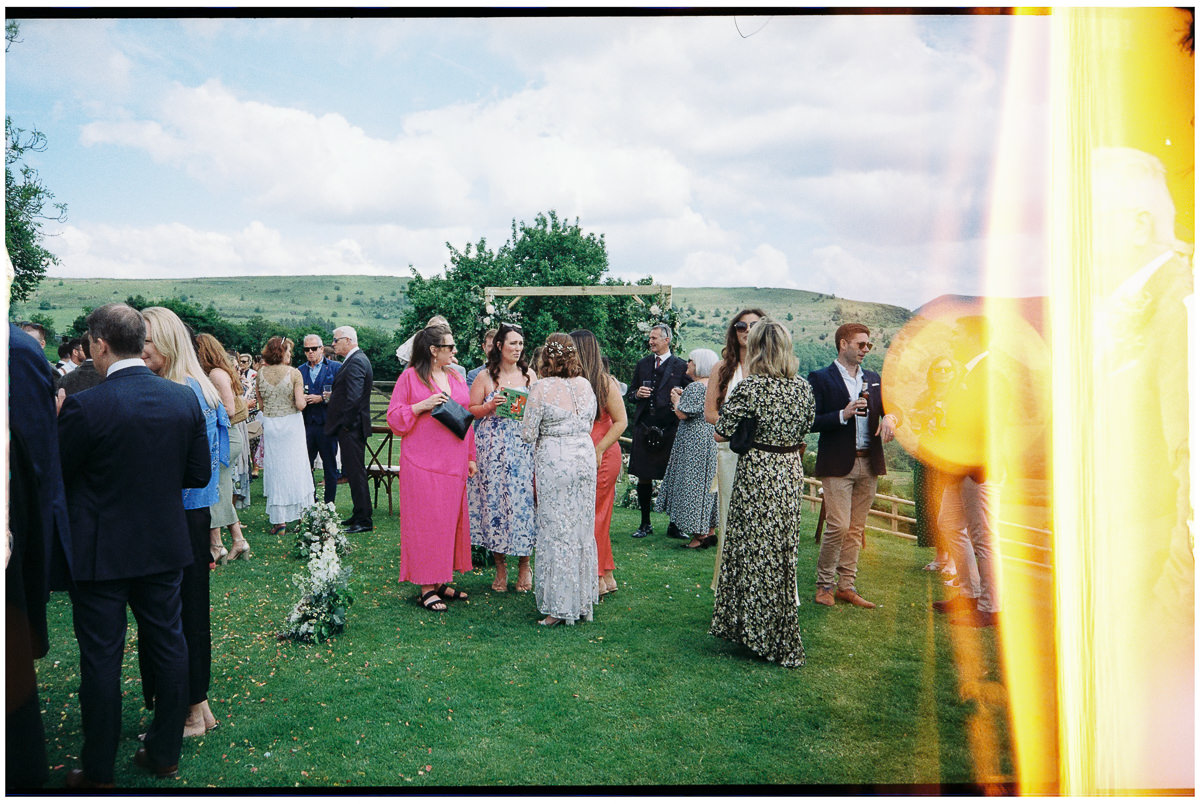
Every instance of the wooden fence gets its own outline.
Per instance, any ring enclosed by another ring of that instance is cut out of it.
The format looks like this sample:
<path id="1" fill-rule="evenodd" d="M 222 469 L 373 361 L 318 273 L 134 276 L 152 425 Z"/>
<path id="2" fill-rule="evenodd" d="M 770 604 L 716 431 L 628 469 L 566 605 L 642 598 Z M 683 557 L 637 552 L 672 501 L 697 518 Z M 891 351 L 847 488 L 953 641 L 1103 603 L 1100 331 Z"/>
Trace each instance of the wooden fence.
<path id="1" fill-rule="evenodd" d="M 1051 531 L 1018 523 L 1001 520 L 997 525 L 999 540 L 1005 547 L 1005 555 L 1007 559 L 1041 568 L 1050 568 L 1052 559 Z M 867 525 L 868 530 L 914 541 L 918 538 L 913 531 L 917 523 L 916 517 L 903 511 L 915 511 L 915 501 L 879 492 L 875 498 Z M 372 421 L 377 424 L 385 424 L 386 411 L 393 383 L 375 382 L 371 400 Z M 810 504 L 810 510 L 818 511 L 822 500 L 822 484 L 815 478 L 805 477 L 803 499 Z M 630 448 L 631 440 L 627 435 L 618 439 L 625 451 Z"/>

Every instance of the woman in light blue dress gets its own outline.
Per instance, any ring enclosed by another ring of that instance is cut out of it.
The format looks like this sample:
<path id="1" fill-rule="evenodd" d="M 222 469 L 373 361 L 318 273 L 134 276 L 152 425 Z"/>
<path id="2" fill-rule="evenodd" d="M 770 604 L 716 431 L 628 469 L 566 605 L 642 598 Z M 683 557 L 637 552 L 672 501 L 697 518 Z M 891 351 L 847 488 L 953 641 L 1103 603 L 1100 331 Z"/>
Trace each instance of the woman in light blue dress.
<path id="1" fill-rule="evenodd" d="M 501 388 L 528 388 L 536 378 L 525 362 L 523 333 L 519 327 L 504 323 L 496 333 L 485 370 L 477 375 L 471 387 L 471 412 L 476 417 L 475 432 L 478 472 L 468 483 L 471 542 L 492 552 L 497 572 L 491 588 L 499 593 L 507 590 L 507 556 L 518 556 L 517 591 L 529 592 L 533 581 L 530 559 L 535 543 L 533 479 L 534 471 L 533 445 L 521 440 L 521 421 L 497 415 L 496 411 L 503 398 L 497 394 Z"/>

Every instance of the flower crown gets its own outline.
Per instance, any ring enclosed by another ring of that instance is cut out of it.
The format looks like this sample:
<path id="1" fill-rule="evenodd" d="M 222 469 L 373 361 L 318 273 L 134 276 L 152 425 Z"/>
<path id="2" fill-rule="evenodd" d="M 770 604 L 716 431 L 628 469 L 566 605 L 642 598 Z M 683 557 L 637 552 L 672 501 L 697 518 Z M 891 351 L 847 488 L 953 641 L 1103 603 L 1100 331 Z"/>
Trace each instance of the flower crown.
<path id="1" fill-rule="evenodd" d="M 577 348 L 572 344 L 563 344 L 557 341 L 553 341 L 544 346 L 547 353 L 557 358 L 560 358 L 566 355 L 575 353 Z"/>

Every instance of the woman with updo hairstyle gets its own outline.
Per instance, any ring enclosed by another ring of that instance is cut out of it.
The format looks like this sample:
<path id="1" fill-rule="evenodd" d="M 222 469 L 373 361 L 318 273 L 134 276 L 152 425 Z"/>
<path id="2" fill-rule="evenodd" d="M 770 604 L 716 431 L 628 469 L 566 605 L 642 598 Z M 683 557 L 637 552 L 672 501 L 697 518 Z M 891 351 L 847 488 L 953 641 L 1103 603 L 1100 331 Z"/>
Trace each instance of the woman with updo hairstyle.
<path id="1" fill-rule="evenodd" d="M 210 452 L 211 480 L 205 488 L 183 488 L 183 503 L 193 555 L 193 564 L 183 569 L 180 591 L 181 603 L 181 624 L 188 652 L 188 691 L 189 709 L 183 731 L 185 737 L 202 735 L 218 723 L 207 702 L 211 678 L 210 567 L 211 556 L 209 549 L 210 507 L 219 500 L 219 478 L 222 465 L 229 462 L 229 419 L 217 389 L 200 366 L 189 330 L 174 312 L 165 307 L 148 307 L 141 311 L 146 329 L 142 358 L 148 368 L 160 377 L 188 386 L 194 393 L 204 416 Z M 143 651 L 138 652 L 146 708 L 153 709 L 159 685 L 153 665 Z"/>
<path id="2" fill-rule="evenodd" d="M 533 471 L 533 447 L 521 440 L 521 425 L 519 420 L 497 415 L 497 410 L 504 399 L 503 388 L 528 388 L 537 377 L 525 363 L 523 330 L 514 324 L 502 324 L 494 334 L 485 369 L 476 376 L 470 390 L 470 411 L 475 417 L 475 439 L 479 472 L 468 481 L 471 541 L 491 552 L 496 569 L 492 590 L 506 592 L 508 580 L 506 557 L 512 555 L 519 557 L 516 592 L 529 592 L 534 585 L 530 562 L 535 540 Z"/>
<path id="3" fill-rule="evenodd" d="M 286 534 L 287 523 L 299 519 L 303 510 L 314 504 L 314 487 L 308 455 L 302 412 L 306 405 L 302 375 L 291 365 L 293 340 L 276 336 L 269 339 L 263 350 L 265 364 L 259 372 L 256 390 L 263 423 L 263 486 L 268 517 L 273 526 L 270 532 L 274 535 Z"/>
<path id="4" fill-rule="evenodd" d="M 546 615 L 538 624 L 548 626 L 592 619 L 593 606 L 599 599 L 599 579 L 594 529 L 597 469 L 596 454 L 590 435 L 596 415 L 596 396 L 585 376 L 574 341 L 564 333 L 551 333 L 544 344 L 542 358 L 545 373 L 531 388 L 522 428 L 522 438 L 534 445 L 535 474 L 537 481 L 537 553 L 534 565 L 534 592 L 539 611 Z"/>
<path id="5" fill-rule="evenodd" d="M 747 345 L 749 375 L 727 396 L 715 429 L 717 441 L 727 441 L 747 418 L 758 422 L 751 446 L 739 459 L 733 485 L 725 546 L 720 570 L 710 634 L 742 644 L 764 658 L 790 668 L 803 665 L 805 657 L 799 629 L 796 566 L 803 498 L 802 444 L 814 418 L 815 404 L 811 385 L 797 375 L 791 336 L 780 323 L 763 319 L 750 329 Z"/>
<path id="6" fill-rule="evenodd" d="M 400 503 L 401 551 L 399 581 L 416 583 L 421 589 L 417 602 L 429 611 L 445 612 L 449 602 L 469 599 L 467 593 L 451 587 L 454 572 L 469 572 L 472 568 L 467 482 L 477 472 L 474 430 L 472 425 L 462 439 L 431 415 L 433 410 L 449 398 L 466 408 L 470 403 L 470 394 L 463 379 L 451 368 L 457 348 L 449 326 L 435 324 L 420 331 L 414 338 L 410 363 L 396 382 L 387 411 L 387 421 L 393 433 L 402 437 L 398 472 Z"/>
<path id="7" fill-rule="evenodd" d="M 577 330 L 569 333 L 577 348 L 583 374 L 590 384 L 598 402 L 596 415 L 590 435 L 596 452 L 597 482 L 594 533 L 597 549 L 600 597 L 615 592 L 618 586 L 614 576 L 615 564 L 612 553 L 610 533 L 616 486 L 622 466 L 621 451 L 618 439 L 627 427 L 627 414 L 621 390 L 616 380 L 607 371 L 597 338 L 590 330 Z"/>

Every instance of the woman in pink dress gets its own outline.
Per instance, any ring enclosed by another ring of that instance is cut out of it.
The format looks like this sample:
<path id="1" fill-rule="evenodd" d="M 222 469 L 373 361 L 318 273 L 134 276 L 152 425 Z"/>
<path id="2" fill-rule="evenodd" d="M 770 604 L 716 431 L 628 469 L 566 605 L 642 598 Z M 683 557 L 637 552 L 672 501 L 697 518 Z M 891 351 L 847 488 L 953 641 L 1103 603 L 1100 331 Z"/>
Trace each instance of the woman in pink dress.
<path id="1" fill-rule="evenodd" d="M 436 324 L 419 332 L 414 341 L 411 365 L 398 377 L 386 416 L 392 432 L 401 437 L 399 477 L 401 537 L 401 560 L 399 580 L 416 583 L 422 588 L 418 602 L 429 611 L 446 611 L 446 601 L 467 600 L 468 594 L 450 587 L 454 571 L 465 572 L 472 569 L 466 480 L 477 472 L 474 434 L 470 428 L 462 440 L 429 413 L 449 397 L 465 407 L 469 404 L 469 391 L 463 380 L 448 366 L 453 362 L 456 348 L 450 328 Z"/>
<path id="2" fill-rule="evenodd" d="M 615 567 L 611 546 L 610 531 L 616 486 L 621 470 L 621 452 L 618 439 L 627 426 L 627 415 L 622 395 L 616 381 L 604 368 L 598 342 L 594 334 L 588 330 L 577 330 L 570 333 L 578 352 L 584 375 L 590 383 L 598 402 L 596 418 L 591 429 L 591 439 L 595 448 L 597 467 L 597 489 L 594 531 L 598 556 L 599 592 L 601 597 L 617 590 L 617 584 L 613 574 Z"/>

